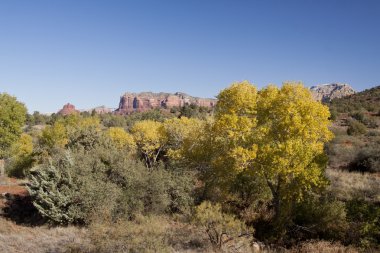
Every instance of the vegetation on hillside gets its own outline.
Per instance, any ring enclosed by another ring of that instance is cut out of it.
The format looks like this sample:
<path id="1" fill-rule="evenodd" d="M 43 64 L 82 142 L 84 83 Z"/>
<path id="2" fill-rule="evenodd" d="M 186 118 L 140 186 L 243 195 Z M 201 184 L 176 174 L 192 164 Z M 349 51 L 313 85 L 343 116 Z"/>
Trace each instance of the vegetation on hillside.
<path id="1" fill-rule="evenodd" d="M 334 126 L 331 128 L 337 137 L 328 145 L 328 152 L 330 159 L 330 167 L 353 171 L 367 172 L 376 173 L 380 172 L 380 107 L 380 86 L 349 96 L 338 99 L 334 99 L 329 106 L 334 115 Z"/>

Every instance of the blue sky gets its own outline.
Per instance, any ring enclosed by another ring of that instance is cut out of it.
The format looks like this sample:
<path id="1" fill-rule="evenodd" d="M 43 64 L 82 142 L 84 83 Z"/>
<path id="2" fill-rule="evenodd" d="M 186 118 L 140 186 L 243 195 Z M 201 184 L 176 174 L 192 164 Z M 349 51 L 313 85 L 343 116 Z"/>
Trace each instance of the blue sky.
<path id="1" fill-rule="evenodd" d="M 68 102 L 75 104 L 77 108 L 89 108 L 100 105 L 116 107 L 121 94 L 127 91 L 165 91 L 170 92 L 181 91 L 197 96 L 212 97 L 234 81 L 248 80 L 260 87 L 272 83 L 279 84 L 288 80 L 302 81 L 308 86 L 322 83 L 337 82 L 348 82 L 358 91 L 380 84 L 380 1 L 374 0 L 276 0 L 214 0 L 151 0 L 120 1 L 73 0 L 33 0 L 2 0 L 0 4 L 0 92 L 7 92 L 16 96 L 27 105 L 29 111 L 54 112 Z"/>

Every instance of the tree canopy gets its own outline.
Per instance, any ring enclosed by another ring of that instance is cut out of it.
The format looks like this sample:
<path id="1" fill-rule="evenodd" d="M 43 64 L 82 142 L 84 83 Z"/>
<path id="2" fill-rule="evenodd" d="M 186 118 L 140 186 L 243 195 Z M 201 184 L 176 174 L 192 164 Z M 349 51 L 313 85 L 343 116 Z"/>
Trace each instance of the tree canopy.
<path id="1" fill-rule="evenodd" d="M 27 110 L 24 104 L 20 102 L 14 97 L 6 93 L 0 93 L 0 159 L 3 159 L 9 156 L 10 149 L 12 145 L 20 136 L 22 132 L 22 127 L 24 126 L 26 119 Z"/>

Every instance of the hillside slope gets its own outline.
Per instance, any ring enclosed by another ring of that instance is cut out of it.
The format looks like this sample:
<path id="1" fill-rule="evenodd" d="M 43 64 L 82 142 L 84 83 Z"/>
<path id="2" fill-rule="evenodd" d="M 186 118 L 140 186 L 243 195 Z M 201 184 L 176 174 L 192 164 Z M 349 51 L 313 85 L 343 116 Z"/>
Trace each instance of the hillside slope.
<path id="1" fill-rule="evenodd" d="M 380 172 L 380 86 L 372 88 L 346 97 L 334 99 L 328 104 L 332 115 L 333 123 L 332 129 L 335 135 L 334 140 L 328 145 L 328 152 L 330 160 L 330 167 L 364 172 Z"/>

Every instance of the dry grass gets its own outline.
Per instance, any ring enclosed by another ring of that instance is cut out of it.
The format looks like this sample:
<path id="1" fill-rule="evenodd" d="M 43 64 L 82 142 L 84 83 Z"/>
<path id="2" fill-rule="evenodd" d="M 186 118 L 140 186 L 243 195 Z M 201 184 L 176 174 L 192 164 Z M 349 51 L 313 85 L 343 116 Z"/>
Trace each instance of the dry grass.
<path id="1" fill-rule="evenodd" d="M 23 252 L 32 253 L 50 253 L 71 252 L 67 250 L 70 245 L 86 245 L 86 230 L 73 227 L 59 227 L 55 228 L 41 227 L 27 227 L 21 226 L 0 217 L 0 252 L 15 253 L 25 253 Z"/>
<path id="2" fill-rule="evenodd" d="M 168 243 L 170 231 L 169 225 L 167 219 L 164 217 L 146 217 L 140 216 L 134 221 L 121 221 L 117 223 L 100 223 L 91 225 L 89 229 L 89 235 L 92 246 L 90 250 L 91 253 L 124 252 L 172 252 L 171 248 Z"/>
<path id="3" fill-rule="evenodd" d="M 313 252 L 318 253 L 357 253 L 360 252 L 356 249 L 352 247 L 348 247 L 344 246 L 339 243 L 335 243 L 326 241 L 308 241 L 310 242 L 305 242 L 298 246 L 288 251 L 290 253 L 309 253 Z"/>
<path id="4" fill-rule="evenodd" d="M 341 200 L 349 200 L 355 198 L 362 198 L 366 200 L 376 202 L 380 202 L 380 178 L 378 175 L 374 174 L 354 172 L 340 171 L 339 170 L 327 169 L 326 173 L 331 182 L 330 191 Z"/>

